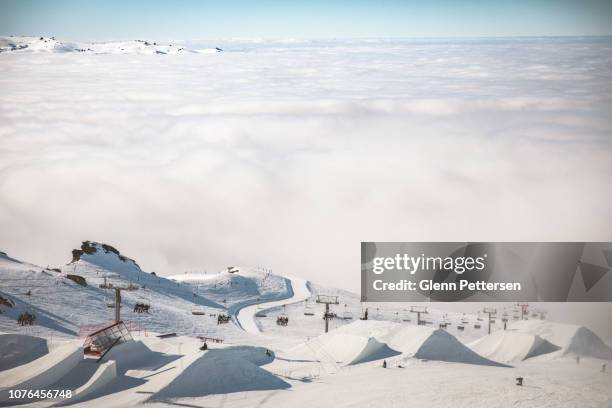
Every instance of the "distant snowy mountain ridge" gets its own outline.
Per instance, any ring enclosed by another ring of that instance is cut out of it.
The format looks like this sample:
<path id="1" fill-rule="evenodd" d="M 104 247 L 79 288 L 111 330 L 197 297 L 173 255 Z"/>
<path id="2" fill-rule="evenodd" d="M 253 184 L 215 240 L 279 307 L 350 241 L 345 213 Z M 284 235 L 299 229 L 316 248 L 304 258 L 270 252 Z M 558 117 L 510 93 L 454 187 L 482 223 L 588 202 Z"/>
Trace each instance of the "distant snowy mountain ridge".
<path id="1" fill-rule="evenodd" d="M 9 53 L 14 52 L 25 53 L 70 53 L 75 52 L 97 54 L 163 54 L 206 53 L 213 53 L 223 51 L 219 48 L 209 49 L 190 49 L 176 44 L 152 42 L 143 40 L 120 41 L 108 42 L 65 42 L 57 40 L 55 37 L 30 37 L 12 36 L 10 37 L 0 37 L 0 53 Z"/>

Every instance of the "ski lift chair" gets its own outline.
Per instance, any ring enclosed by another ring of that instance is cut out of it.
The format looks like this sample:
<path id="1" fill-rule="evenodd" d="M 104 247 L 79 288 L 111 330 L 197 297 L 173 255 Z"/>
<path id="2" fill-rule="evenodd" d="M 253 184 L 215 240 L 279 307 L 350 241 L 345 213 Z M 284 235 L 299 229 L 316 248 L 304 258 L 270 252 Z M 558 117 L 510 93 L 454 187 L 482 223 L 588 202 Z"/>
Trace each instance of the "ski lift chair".
<path id="1" fill-rule="evenodd" d="M 231 318 L 229 315 L 223 314 L 219 314 L 217 317 L 217 324 L 226 324 L 230 322 Z"/>
<path id="2" fill-rule="evenodd" d="M 314 312 L 312 312 L 312 306 L 308 303 L 308 299 L 307 298 L 304 302 L 304 309 L 303 314 L 306 316 L 314 316 Z"/>
<path id="3" fill-rule="evenodd" d="M 144 294 L 140 295 L 138 298 L 134 306 L 133 312 L 137 313 L 149 313 L 151 306 L 150 298 Z"/>
<path id="4" fill-rule="evenodd" d="M 287 326 L 289 321 L 289 317 L 286 314 L 286 305 L 283 305 L 282 308 L 283 312 L 277 316 L 277 320 L 276 321 L 277 325 L 282 326 Z"/>
<path id="5" fill-rule="evenodd" d="M 342 315 L 343 320 L 352 320 L 353 318 L 353 314 L 349 311 L 347 311 L 347 304 L 345 304 L 344 308 L 343 317 Z"/>
<path id="6" fill-rule="evenodd" d="M 34 313 L 30 313 L 27 311 L 23 311 L 18 317 L 17 321 L 20 326 L 28 326 L 33 325 L 34 321 L 35 321 L 36 317 Z"/>
<path id="7" fill-rule="evenodd" d="M 197 308 L 193 308 L 191 312 L 193 316 L 194 315 L 206 315 L 206 312 L 203 307 L 195 307 Z"/>
<path id="8" fill-rule="evenodd" d="M 115 308 L 115 301 L 114 297 L 112 297 L 104 296 L 104 302 L 107 308 Z"/>
<path id="9" fill-rule="evenodd" d="M 283 314 L 277 316 L 277 320 L 276 321 L 277 325 L 284 327 L 288 325 L 289 320 L 288 316 L 287 316 Z"/>

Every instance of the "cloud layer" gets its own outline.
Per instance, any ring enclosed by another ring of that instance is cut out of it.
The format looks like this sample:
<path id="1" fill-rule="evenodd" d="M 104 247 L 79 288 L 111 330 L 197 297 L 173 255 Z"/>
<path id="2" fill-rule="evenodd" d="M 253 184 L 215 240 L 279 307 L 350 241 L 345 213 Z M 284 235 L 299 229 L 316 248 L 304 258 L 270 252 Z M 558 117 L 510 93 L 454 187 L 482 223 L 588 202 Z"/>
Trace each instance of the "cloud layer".
<path id="1" fill-rule="evenodd" d="M 357 291 L 359 283 L 359 241 L 486 240 L 609 240 L 612 226 L 612 97 L 612 41 L 599 39 L 356 41 L 277 43 L 228 42 L 221 44 L 226 53 L 176 56 L 21 54 L 0 57 L 0 251 L 45 265 L 70 261 L 70 250 L 86 239 L 108 242 L 139 262 L 143 268 L 165 274 L 194 270 L 212 270 L 234 264 L 264 265 L 274 270 Z"/>

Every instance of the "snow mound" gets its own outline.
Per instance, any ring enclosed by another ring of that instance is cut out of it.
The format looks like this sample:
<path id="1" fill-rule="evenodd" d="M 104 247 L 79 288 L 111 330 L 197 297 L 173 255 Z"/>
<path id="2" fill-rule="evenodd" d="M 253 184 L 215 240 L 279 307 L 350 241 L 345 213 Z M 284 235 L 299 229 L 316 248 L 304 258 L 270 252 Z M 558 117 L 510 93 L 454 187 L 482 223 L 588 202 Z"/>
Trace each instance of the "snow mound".
<path id="1" fill-rule="evenodd" d="M 179 358 L 181 356 L 167 354 L 151 350 L 151 349 L 141 341 L 130 341 L 118 345 L 112 348 L 104 357 L 104 361 L 116 361 L 117 365 L 116 372 L 123 373 L 128 370 L 136 369 L 141 370 L 148 370 L 153 371 Z"/>
<path id="2" fill-rule="evenodd" d="M 367 339 L 367 341 L 361 352 L 354 358 L 352 360 L 348 365 L 352 365 L 389 358 L 400 354 L 400 353 L 392 349 L 386 344 L 378 341 L 375 338 L 371 337 Z"/>
<path id="3" fill-rule="evenodd" d="M 534 357 L 555 352 L 561 348 L 553 344 L 537 335 L 512 331 L 497 331 L 478 340 L 470 345 L 473 350 L 484 357 L 501 362 L 516 362 L 525 360 Z"/>
<path id="4" fill-rule="evenodd" d="M 453 336 L 442 329 L 437 329 L 431 334 L 414 355 L 414 357 L 419 359 L 443 361 L 478 365 L 501 366 L 505 365 L 489 360 L 481 356 L 470 349 Z"/>
<path id="5" fill-rule="evenodd" d="M 170 383 L 152 396 L 149 401 L 166 401 L 180 398 L 199 397 L 215 394 L 225 394 L 246 391 L 284 389 L 291 387 L 288 383 L 259 366 L 270 361 L 271 357 L 266 356 L 265 349 L 258 347 L 240 346 L 209 350 L 191 364 Z"/>
<path id="6" fill-rule="evenodd" d="M 29 363 L 47 354 L 49 350 L 46 339 L 22 334 L 0 334 L 0 371 L 6 370 Z"/>
<path id="7" fill-rule="evenodd" d="M 339 328 L 309 341 L 305 346 L 313 350 L 329 355 L 337 362 L 346 362 L 350 364 L 387 358 L 401 354 L 405 357 L 412 357 L 420 359 L 463 363 L 481 365 L 502 366 L 502 364 L 489 360 L 479 355 L 464 345 L 452 335 L 443 330 L 436 330 L 430 327 L 408 325 L 386 321 L 363 321 L 359 320 Z"/>
<path id="8" fill-rule="evenodd" d="M 335 365 L 340 364 L 353 365 L 395 356 L 401 353 L 388 347 L 388 345 L 366 335 L 358 335 L 354 334 L 337 332 L 337 329 L 310 340 L 289 352 L 295 357 L 306 359 L 314 353 L 317 359 Z"/>
<path id="9" fill-rule="evenodd" d="M 592 331 L 584 327 L 579 327 L 578 329 L 572 337 L 566 349 L 566 353 L 598 358 L 612 360 L 612 350 Z"/>
<path id="10" fill-rule="evenodd" d="M 612 349 L 607 345 L 593 332 L 585 327 L 573 325 L 543 321 L 533 320 L 526 320 L 512 323 L 508 328 L 515 332 L 536 335 L 561 348 L 563 355 L 571 354 L 589 357 L 612 360 Z"/>

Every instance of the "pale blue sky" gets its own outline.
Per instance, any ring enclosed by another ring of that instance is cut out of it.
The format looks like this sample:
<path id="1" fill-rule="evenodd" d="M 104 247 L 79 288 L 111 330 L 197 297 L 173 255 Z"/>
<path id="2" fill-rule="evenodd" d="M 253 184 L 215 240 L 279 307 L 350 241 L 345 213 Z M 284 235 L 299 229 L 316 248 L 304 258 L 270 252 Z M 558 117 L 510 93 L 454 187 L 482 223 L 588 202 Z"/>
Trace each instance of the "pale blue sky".
<path id="1" fill-rule="evenodd" d="M 64 39 L 87 40 L 147 38 L 156 39 L 249 38 L 336 38 L 359 37 L 432 37 L 586 35 L 612 35 L 612 1 L 600 0 L 533 0 L 497 1 L 474 0 L 406 1 L 384 0 L 377 1 L 343 0 L 277 1 L 269 0 L 247 1 L 122 1 L 106 0 L 86 1 L 64 0 L 56 1 L 0 0 L 0 35 L 54 35 Z"/>

